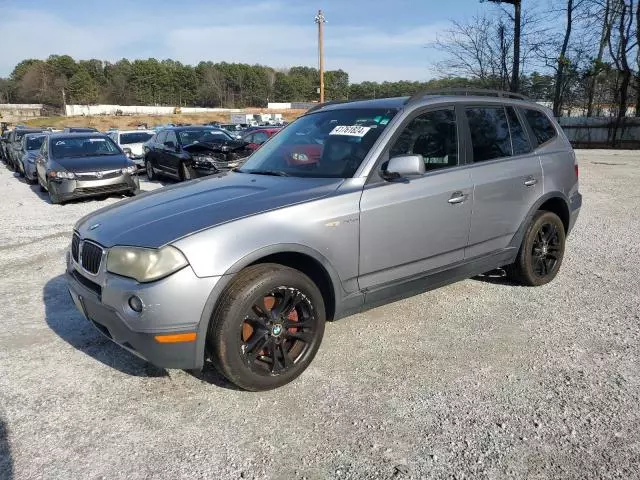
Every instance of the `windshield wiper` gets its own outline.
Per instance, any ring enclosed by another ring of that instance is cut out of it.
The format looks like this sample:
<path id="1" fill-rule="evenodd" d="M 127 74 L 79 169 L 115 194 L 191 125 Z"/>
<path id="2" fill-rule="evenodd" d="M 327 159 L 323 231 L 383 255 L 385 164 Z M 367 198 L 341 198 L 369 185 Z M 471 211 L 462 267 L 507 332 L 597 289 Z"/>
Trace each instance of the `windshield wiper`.
<path id="1" fill-rule="evenodd" d="M 248 171 L 244 171 L 243 173 L 255 174 L 260 175 L 266 175 L 275 176 L 287 177 L 291 176 L 287 173 L 283 171 L 279 170 L 252 170 Z"/>

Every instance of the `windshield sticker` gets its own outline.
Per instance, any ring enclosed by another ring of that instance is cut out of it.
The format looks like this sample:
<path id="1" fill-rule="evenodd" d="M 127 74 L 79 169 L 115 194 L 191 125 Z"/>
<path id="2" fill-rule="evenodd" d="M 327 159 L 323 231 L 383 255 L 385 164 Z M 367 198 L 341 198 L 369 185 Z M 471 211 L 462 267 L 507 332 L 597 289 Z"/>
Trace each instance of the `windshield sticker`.
<path id="1" fill-rule="evenodd" d="M 371 128 L 369 127 L 354 125 L 350 126 L 340 125 L 334 128 L 328 135 L 341 135 L 361 137 L 365 136 L 366 134 Z"/>

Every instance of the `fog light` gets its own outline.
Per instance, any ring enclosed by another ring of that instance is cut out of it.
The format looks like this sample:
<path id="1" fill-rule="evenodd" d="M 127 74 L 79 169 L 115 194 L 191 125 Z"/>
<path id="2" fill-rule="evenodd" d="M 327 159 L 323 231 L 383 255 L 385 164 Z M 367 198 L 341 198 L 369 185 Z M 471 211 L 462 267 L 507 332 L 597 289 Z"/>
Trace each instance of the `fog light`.
<path id="1" fill-rule="evenodd" d="M 138 313 L 140 313 L 141 312 L 143 308 L 143 304 L 140 298 L 134 295 L 129 298 L 128 303 L 129 307 L 134 311 Z"/>

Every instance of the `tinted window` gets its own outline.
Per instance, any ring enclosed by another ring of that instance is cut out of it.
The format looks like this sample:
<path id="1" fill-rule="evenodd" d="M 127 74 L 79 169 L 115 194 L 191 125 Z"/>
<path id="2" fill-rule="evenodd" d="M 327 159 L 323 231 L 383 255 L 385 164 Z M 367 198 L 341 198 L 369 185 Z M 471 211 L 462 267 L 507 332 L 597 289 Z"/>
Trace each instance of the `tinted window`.
<path id="1" fill-rule="evenodd" d="M 176 145 L 178 145 L 176 134 L 174 131 L 168 131 L 167 130 L 166 135 L 165 143 L 169 142 L 173 142 Z"/>
<path id="2" fill-rule="evenodd" d="M 449 109 L 428 112 L 416 117 L 405 127 L 400 136 L 396 141 L 390 151 L 390 157 L 413 154 L 421 155 L 425 163 L 426 171 L 458 165 L 458 146 L 456 120 L 454 111 Z"/>
<path id="3" fill-rule="evenodd" d="M 146 132 L 135 132 L 131 133 L 122 133 L 120 136 L 120 144 L 124 144 L 143 143 L 149 140 L 153 135 L 153 134 Z"/>
<path id="4" fill-rule="evenodd" d="M 506 107 L 511 137 L 513 152 L 514 155 L 518 155 L 527 153 L 531 151 L 531 149 L 528 138 L 524 129 L 519 120 L 515 110 L 513 107 Z"/>
<path id="5" fill-rule="evenodd" d="M 188 145 L 200 140 L 204 136 L 208 134 L 215 134 L 216 132 L 221 133 L 219 129 L 202 129 L 184 130 L 180 130 L 178 133 L 180 140 L 183 145 Z"/>
<path id="6" fill-rule="evenodd" d="M 26 141 L 26 149 L 29 150 L 36 150 L 41 148 L 45 136 L 41 136 L 39 137 L 31 138 L 27 138 Z"/>
<path id="7" fill-rule="evenodd" d="M 466 115 L 468 120 L 472 143 L 473 151 L 473 158 L 474 162 L 478 162 L 511 156 L 512 152 L 511 143 L 506 115 L 503 107 L 475 107 L 466 109 Z"/>
<path id="8" fill-rule="evenodd" d="M 536 110 L 525 109 L 524 111 L 525 117 L 533 132 L 537 141 L 538 145 L 542 144 L 550 140 L 556 136 L 556 131 L 551 122 L 545 114 Z"/>
<path id="9" fill-rule="evenodd" d="M 167 131 L 162 131 L 156 135 L 156 143 L 160 144 L 164 144 L 167 135 Z"/>
<path id="10" fill-rule="evenodd" d="M 51 152 L 53 158 L 65 158 L 86 157 L 108 155 L 116 155 L 120 154 L 120 150 L 116 146 L 111 139 L 105 136 L 97 137 L 75 137 L 59 138 L 52 140 L 52 147 Z"/>
<path id="11" fill-rule="evenodd" d="M 255 134 L 254 135 L 254 143 L 261 144 L 265 142 L 268 138 L 268 134 L 265 132 L 259 132 Z"/>

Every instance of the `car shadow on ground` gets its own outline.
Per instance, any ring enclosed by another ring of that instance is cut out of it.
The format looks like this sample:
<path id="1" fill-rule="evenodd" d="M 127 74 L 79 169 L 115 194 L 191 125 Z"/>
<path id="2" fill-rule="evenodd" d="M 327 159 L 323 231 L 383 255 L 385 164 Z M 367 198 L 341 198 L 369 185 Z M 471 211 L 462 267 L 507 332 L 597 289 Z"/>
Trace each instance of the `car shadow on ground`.
<path id="1" fill-rule="evenodd" d="M 499 268 L 474 277 L 472 278 L 475 280 L 487 283 L 499 285 L 515 285 L 513 281 L 508 278 L 504 269 Z"/>
<path id="2" fill-rule="evenodd" d="M 218 387 L 237 391 L 241 391 L 242 389 L 230 382 L 220 373 L 216 369 L 209 361 L 206 361 L 204 367 L 201 371 L 191 370 L 187 372 L 195 378 L 201 381 Z"/>
<path id="3" fill-rule="evenodd" d="M 9 443 L 7 426 L 4 420 L 0 416 L 0 479 L 12 480 L 13 476 L 13 462 Z"/>
<path id="4" fill-rule="evenodd" d="M 75 348 L 96 360 L 127 375 L 145 377 L 164 377 L 169 375 L 165 369 L 159 368 L 141 359 L 122 348 L 100 334 L 89 321 L 84 318 L 74 305 L 67 288 L 67 283 L 64 275 L 59 275 L 47 282 L 43 290 L 43 300 L 45 307 L 46 321 L 49 327 L 61 338 Z"/>

